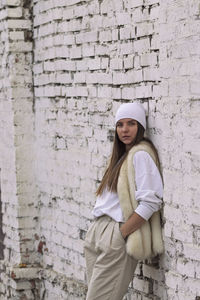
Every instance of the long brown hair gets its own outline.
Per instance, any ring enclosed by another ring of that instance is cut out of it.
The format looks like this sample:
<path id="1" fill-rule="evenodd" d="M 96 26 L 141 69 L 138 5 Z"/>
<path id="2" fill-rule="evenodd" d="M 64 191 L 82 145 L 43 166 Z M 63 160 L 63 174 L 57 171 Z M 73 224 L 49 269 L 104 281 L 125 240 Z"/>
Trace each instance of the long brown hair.
<path id="1" fill-rule="evenodd" d="M 123 163 L 127 156 L 129 151 L 132 147 L 131 146 L 129 150 L 126 150 L 126 147 L 124 143 L 120 141 L 117 132 L 116 128 L 115 130 L 115 134 L 112 152 L 110 161 L 108 166 L 102 179 L 101 183 L 96 192 L 97 196 L 102 194 L 104 189 L 107 187 L 108 189 L 109 190 L 113 192 L 117 192 L 117 185 L 120 169 Z M 152 149 L 154 152 L 158 166 L 160 166 L 160 164 L 158 154 L 156 149 L 154 145 L 151 140 L 145 137 L 144 136 L 144 128 L 138 121 L 138 129 L 137 133 L 136 138 L 132 146 L 139 144 L 142 141 L 147 141 L 150 145 Z"/>

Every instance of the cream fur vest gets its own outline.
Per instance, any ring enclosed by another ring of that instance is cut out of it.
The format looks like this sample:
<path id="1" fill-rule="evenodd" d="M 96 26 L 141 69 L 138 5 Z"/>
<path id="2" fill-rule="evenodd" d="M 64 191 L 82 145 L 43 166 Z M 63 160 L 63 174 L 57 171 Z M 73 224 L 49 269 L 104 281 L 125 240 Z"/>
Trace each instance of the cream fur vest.
<path id="1" fill-rule="evenodd" d="M 162 233 L 160 219 L 160 212 L 155 212 L 148 221 L 143 224 L 141 228 L 129 235 L 127 240 L 126 247 L 127 253 L 133 257 L 138 260 L 142 260 L 161 254 L 164 250 L 163 242 L 162 237 Z M 135 173 L 133 165 L 133 160 L 134 154 L 138 151 L 145 151 L 150 154 L 156 165 L 158 165 L 153 151 L 150 146 L 148 142 L 142 142 L 134 147 L 130 150 L 128 155 L 121 168 L 118 180 L 117 190 L 122 211 L 125 221 L 132 215 L 138 204 L 135 198 Z"/>

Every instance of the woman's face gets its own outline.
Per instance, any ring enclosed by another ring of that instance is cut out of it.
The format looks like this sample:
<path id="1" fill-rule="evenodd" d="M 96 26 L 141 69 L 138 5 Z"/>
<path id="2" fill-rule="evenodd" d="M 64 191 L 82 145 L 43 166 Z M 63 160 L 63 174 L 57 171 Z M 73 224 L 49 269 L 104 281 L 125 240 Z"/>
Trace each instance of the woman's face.
<path id="1" fill-rule="evenodd" d="M 138 124 L 136 120 L 129 118 L 124 118 L 126 119 L 121 119 L 117 122 L 116 126 L 117 134 L 119 138 L 119 140 L 125 144 L 126 146 L 127 151 L 128 149 L 128 148 L 132 146 L 133 143 L 136 138 L 138 130 Z"/>

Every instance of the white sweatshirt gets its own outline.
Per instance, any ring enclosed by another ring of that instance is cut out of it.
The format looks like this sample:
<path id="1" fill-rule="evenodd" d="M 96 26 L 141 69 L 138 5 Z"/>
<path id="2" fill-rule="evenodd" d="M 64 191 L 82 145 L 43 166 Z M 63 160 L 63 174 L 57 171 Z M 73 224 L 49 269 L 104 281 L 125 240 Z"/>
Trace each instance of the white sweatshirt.
<path id="1" fill-rule="evenodd" d="M 150 155 L 144 151 L 138 151 L 134 156 L 133 163 L 135 171 L 135 180 L 136 186 L 135 197 L 138 202 L 138 206 L 135 211 L 135 212 L 146 220 L 148 220 L 154 212 L 159 210 L 162 204 L 163 190 L 163 185 L 161 176 L 158 169 Z M 95 218 L 105 214 L 109 216 L 118 222 L 124 222 L 118 196 L 117 193 L 115 193 L 105 190 L 102 195 L 97 197 L 96 203 L 94 208 L 92 212 Z"/>

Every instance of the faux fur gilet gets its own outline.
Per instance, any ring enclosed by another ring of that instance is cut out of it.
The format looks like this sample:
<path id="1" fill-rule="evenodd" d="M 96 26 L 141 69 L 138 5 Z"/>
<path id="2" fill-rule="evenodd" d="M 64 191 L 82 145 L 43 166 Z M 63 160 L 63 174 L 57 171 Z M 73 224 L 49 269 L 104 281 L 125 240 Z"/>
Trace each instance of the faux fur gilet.
<path id="1" fill-rule="evenodd" d="M 143 224 L 141 228 L 130 234 L 127 239 L 126 248 L 128 254 L 138 260 L 143 260 L 161 254 L 164 250 L 160 218 L 160 212 L 158 211 L 152 214 L 150 219 Z M 158 166 L 155 155 L 149 143 L 142 141 L 137 145 L 132 147 L 127 157 L 123 163 L 121 168 L 118 180 L 117 190 L 122 211 L 125 221 L 132 215 L 138 205 L 138 203 L 135 198 L 135 191 L 136 187 L 135 180 L 135 171 L 133 165 L 133 158 L 136 152 L 141 151 L 146 151 L 152 158 L 157 166 Z"/>

